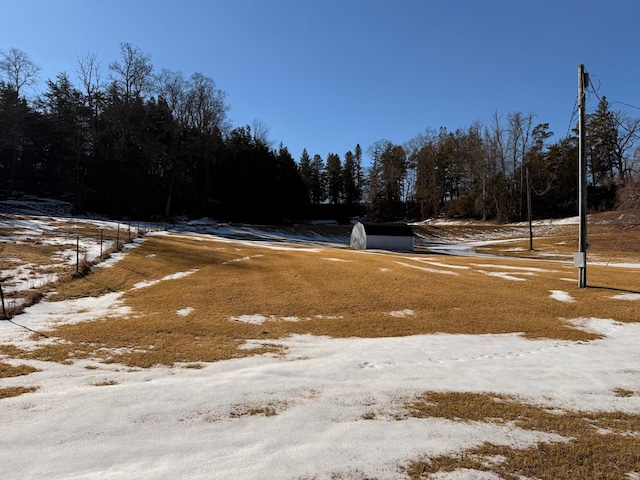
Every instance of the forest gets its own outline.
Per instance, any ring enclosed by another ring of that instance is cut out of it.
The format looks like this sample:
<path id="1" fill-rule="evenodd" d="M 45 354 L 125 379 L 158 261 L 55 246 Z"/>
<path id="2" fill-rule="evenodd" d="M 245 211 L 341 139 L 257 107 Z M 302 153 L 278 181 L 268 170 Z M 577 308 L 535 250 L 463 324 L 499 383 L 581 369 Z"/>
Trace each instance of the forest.
<path id="1" fill-rule="evenodd" d="M 537 123 L 532 113 L 514 112 L 504 115 L 494 112 L 486 122 L 477 120 L 462 129 L 427 128 L 401 145 L 382 139 L 364 149 L 355 140 L 353 152 L 321 154 L 304 152 L 295 160 L 283 143 L 274 147 L 268 137 L 268 127 L 262 123 L 233 127 L 228 120 L 226 96 L 212 79 L 200 73 L 185 74 L 167 69 L 156 71 L 149 56 L 130 43 L 120 43 L 120 58 L 110 63 L 105 78 L 95 53 L 79 56 L 76 85 L 65 72 L 45 81 L 45 91 L 27 98 L 25 91 L 38 80 L 39 68 L 24 51 L 14 48 L 0 50 L 0 199 L 26 194 L 65 199 L 74 205 L 76 213 L 95 212 L 118 218 L 171 219 L 179 215 L 207 216 L 221 220 L 261 223 L 286 223 L 327 218 L 345 223 L 354 216 L 378 220 L 421 220 L 440 217 L 471 218 L 503 222 L 527 219 L 529 207 L 534 218 L 570 216 L 577 213 L 578 142 L 575 115 L 565 136 L 560 138 L 551 131 L 548 123 Z M 591 89 L 598 100 L 597 109 L 586 118 L 586 151 L 588 174 L 588 204 L 590 211 L 610 210 L 634 197 L 638 184 L 640 119 L 612 109 L 606 97 Z"/>

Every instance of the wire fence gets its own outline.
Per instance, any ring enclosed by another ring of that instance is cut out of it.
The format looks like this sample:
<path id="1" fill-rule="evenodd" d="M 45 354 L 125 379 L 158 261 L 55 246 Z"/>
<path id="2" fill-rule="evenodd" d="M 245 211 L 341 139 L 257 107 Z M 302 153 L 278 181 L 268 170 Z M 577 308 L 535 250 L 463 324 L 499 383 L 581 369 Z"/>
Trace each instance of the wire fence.
<path id="1" fill-rule="evenodd" d="M 47 257 L 37 256 L 38 260 L 23 263 L 33 264 L 30 269 L 18 268 L 0 269 L 0 286 L 1 320 L 9 320 L 29 306 L 39 301 L 44 296 L 43 292 L 46 286 L 66 278 L 76 278 L 86 275 L 93 266 L 105 260 L 115 253 L 121 251 L 124 246 L 133 242 L 149 232 L 166 230 L 171 226 L 163 223 L 151 223 L 136 221 L 126 221 L 124 222 L 105 222 L 104 226 L 97 226 L 89 223 L 75 222 L 68 228 L 46 233 L 40 238 L 22 242 L 14 242 L 12 256 L 20 258 L 20 243 L 25 247 L 25 252 L 46 244 L 50 252 Z M 38 266 L 38 262 L 49 262 L 44 269 L 43 264 Z M 55 249 L 52 245 L 57 245 L 60 249 Z"/>

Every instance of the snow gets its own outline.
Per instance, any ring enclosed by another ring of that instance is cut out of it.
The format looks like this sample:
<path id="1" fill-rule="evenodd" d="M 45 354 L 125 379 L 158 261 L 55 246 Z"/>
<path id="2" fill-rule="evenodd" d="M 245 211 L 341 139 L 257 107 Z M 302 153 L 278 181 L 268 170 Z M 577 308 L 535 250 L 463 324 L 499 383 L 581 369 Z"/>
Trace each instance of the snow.
<path id="1" fill-rule="evenodd" d="M 640 294 L 638 293 L 625 293 L 623 294 L 618 294 L 611 297 L 611 298 L 621 300 L 629 300 L 633 301 L 636 300 L 640 300 Z"/>
<path id="2" fill-rule="evenodd" d="M 455 276 L 459 274 L 455 272 L 450 270 L 444 270 L 427 267 L 423 267 L 398 261 L 394 262 L 402 266 L 416 269 L 427 272 L 434 273 L 449 275 L 453 275 Z"/>
<path id="3" fill-rule="evenodd" d="M 138 289 L 145 288 L 155 285 L 164 281 L 173 280 L 183 278 L 192 274 L 198 271 L 198 269 L 193 269 L 191 270 L 182 272 L 178 272 L 173 274 L 168 275 L 158 280 L 148 281 L 144 281 L 136 283 L 132 288 L 133 291 Z"/>
<path id="4" fill-rule="evenodd" d="M 554 272 L 558 272 L 557 270 L 549 269 L 545 269 L 537 267 L 527 267 L 507 265 L 485 264 L 473 263 L 473 265 L 482 267 L 487 268 L 499 268 L 505 270 L 515 270 L 519 271 L 540 273 L 549 272 L 553 273 Z"/>
<path id="5" fill-rule="evenodd" d="M 494 271 L 489 272 L 484 270 L 478 270 L 479 273 L 482 273 L 488 276 L 499 278 L 506 280 L 513 281 L 526 281 L 526 279 L 515 276 L 516 275 L 534 275 L 530 272 L 521 273 L 501 272 L 492 272 Z"/>
<path id="6" fill-rule="evenodd" d="M 262 324 L 266 321 L 276 321 L 278 320 L 294 322 L 300 321 L 300 318 L 296 316 L 292 316 L 278 317 L 273 315 L 267 316 L 260 314 L 245 314 L 247 315 L 234 316 L 230 317 L 229 320 L 252 324 Z M 318 318 L 320 316 L 315 316 Z"/>
<path id="7" fill-rule="evenodd" d="M 553 340 L 528 340 L 516 335 L 431 335 L 378 339 L 334 339 L 301 334 L 276 342 L 287 348 L 284 358 L 265 355 L 208 364 L 202 369 L 156 368 L 135 371 L 84 361 L 69 365 L 29 362 L 44 370 L 27 376 L 29 385 L 41 387 L 37 392 L 3 400 L 0 422 L 3 426 L 0 462 L 13 478 L 162 478 L 263 479 L 331 478 L 332 473 L 358 472 L 381 479 L 403 478 L 399 466 L 420 455 L 447 455 L 490 441 L 495 444 L 523 447 L 542 441 L 563 441 L 561 437 L 488 422 L 456 422 L 440 418 L 394 420 L 406 401 L 423 391 L 499 392 L 551 407 L 589 411 L 614 410 L 640 413 L 638 398 L 620 398 L 614 394 L 614 388 L 638 388 L 640 325 L 595 318 L 574 320 L 577 326 L 606 335 L 602 339 L 587 343 Z M 1 343 L 14 342 L 27 334 L 6 321 L 0 325 Z M 46 322 L 41 313 L 30 310 L 22 321 L 35 327 Z M 117 296 L 98 298 L 103 307 L 117 309 Z M 476 478 L 469 471 L 458 471 L 442 479 Z M 2 383 L 24 385 L 24 378 L 9 378 Z M 273 410 L 272 415 L 250 413 L 267 407 Z M 377 415 L 373 421 L 363 419 L 372 410 Z M 247 342 L 259 347 L 261 341 Z"/>
<path id="8" fill-rule="evenodd" d="M 572 303 L 576 301 L 571 297 L 569 293 L 564 291 L 558 290 L 550 290 L 551 294 L 551 298 L 558 301 L 566 303 Z"/>
<path id="9" fill-rule="evenodd" d="M 437 473 L 430 477 L 433 480 L 500 480 L 502 478 L 490 472 L 483 472 L 475 470 L 465 469 L 458 469 L 451 472 L 441 472 Z"/>
<path id="10" fill-rule="evenodd" d="M 389 338 L 335 338 L 301 335 L 275 340 L 246 342 L 244 348 L 256 348 L 266 344 L 283 346 L 283 355 L 266 354 L 200 365 L 199 370 L 183 366 L 135 369 L 83 359 L 69 364 L 0 358 L 3 362 L 31 365 L 41 370 L 27 376 L 0 379 L 0 387 L 25 386 L 39 387 L 35 392 L 1 400 L 0 419 L 0 477 L 63 479 L 255 479 L 406 478 L 400 467 L 420 457 L 456 454 L 485 442 L 522 448 L 541 442 L 567 441 L 558 435 L 524 430 L 509 424 L 401 416 L 405 404 L 424 391 L 496 393 L 516 396 L 521 400 L 557 409 L 592 412 L 617 411 L 640 414 L 639 396 L 616 396 L 616 389 L 640 390 L 640 324 L 599 318 L 565 319 L 566 324 L 602 336 L 591 342 L 525 338 L 517 334 L 458 335 L 439 334 Z M 0 342 L 29 350 L 52 340 L 33 336 L 30 330 L 43 331 L 55 324 L 81 322 L 98 318 L 131 316 L 131 310 L 123 305 L 121 292 L 116 292 L 98 297 L 35 304 L 13 322 L 0 322 Z M 483 265 L 484 273 L 515 281 L 538 273 L 537 269 Z M 498 479 L 494 474 L 461 469 L 431 477 L 438 480 Z M 285 245 L 275 240 L 250 240 L 268 248 L 319 249 L 317 237 L 310 244 Z M 262 324 L 266 320 L 301 321 L 298 317 L 273 318 L 250 313 L 228 320 Z M 401 265 L 439 273 L 459 274 L 453 266 L 435 262 L 423 267 L 396 262 Z M 549 295 L 560 302 L 574 301 L 566 291 L 552 290 Z M 249 242 L 213 234 L 206 240 L 220 242 Z M 612 296 L 620 300 L 640 300 L 640 294 L 628 293 Z M 170 281 L 196 272 L 192 270 L 168 275 L 161 281 Z M 408 309 L 386 313 L 395 317 L 409 317 L 415 313 Z M 127 254 L 126 250 L 96 268 L 107 267 Z M 188 306 L 175 313 L 187 317 L 194 309 Z M 156 234 L 192 236 L 187 231 Z M 135 288 L 146 288 L 151 282 L 140 282 Z M 212 226 L 203 221 L 202 230 Z M 640 478 L 630 471 L 629 478 Z"/>
<path id="11" fill-rule="evenodd" d="M 243 315 L 235 317 L 230 317 L 230 320 L 235 321 L 252 324 L 262 324 L 270 318 L 260 314 L 254 314 L 252 315 Z"/>
<path id="12" fill-rule="evenodd" d="M 187 307 L 176 311 L 176 313 L 180 316 L 186 317 L 187 316 L 194 311 L 193 307 Z"/>
<path id="13" fill-rule="evenodd" d="M 413 310 L 409 309 L 405 309 L 397 311 L 392 311 L 385 314 L 386 315 L 398 318 L 403 318 L 408 316 L 412 316 L 416 313 Z"/>

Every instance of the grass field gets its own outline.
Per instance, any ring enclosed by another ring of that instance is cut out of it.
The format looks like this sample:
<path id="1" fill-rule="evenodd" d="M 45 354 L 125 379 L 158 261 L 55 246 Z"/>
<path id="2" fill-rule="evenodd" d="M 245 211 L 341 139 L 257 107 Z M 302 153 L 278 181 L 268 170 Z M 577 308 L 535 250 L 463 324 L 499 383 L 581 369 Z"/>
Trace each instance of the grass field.
<path id="1" fill-rule="evenodd" d="M 587 316 L 630 322 L 638 320 L 635 303 L 612 299 L 612 292 L 640 292 L 640 280 L 635 270 L 597 265 L 589 268 L 590 289 L 577 289 L 575 268 L 570 264 L 535 260 L 447 257 L 304 247 L 273 249 L 216 239 L 198 240 L 182 235 L 153 235 L 111 268 L 95 268 L 89 276 L 56 286 L 51 302 L 124 291 L 123 303 L 133 311 L 130 316 L 60 326 L 46 334 L 61 340 L 28 353 L 29 357 L 61 361 L 98 355 L 105 360 L 141 367 L 180 362 L 217 361 L 250 353 L 240 347 L 246 340 L 274 338 L 303 333 L 336 337 L 390 337 L 434 333 L 484 334 L 519 332 L 525 336 L 579 340 L 593 340 L 593 335 L 572 327 L 562 320 Z M 573 301 L 557 301 L 551 296 L 554 291 L 564 291 Z M 261 323 L 233 320 L 253 317 L 265 319 Z M 166 281 L 159 281 L 180 271 L 185 275 Z M 188 316 L 178 313 L 189 309 Z"/>
<path id="2" fill-rule="evenodd" d="M 25 378 L 24 385 L 0 388 L 0 398 L 34 394 L 26 379 L 36 370 L 29 362 L 55 362 L 69 365 L 85 359 L 135 369 L 180 365 L 201 369 L 207 363 L 264 354 L 286 357 L 287 351 L 278 340 L 295 335 L 327 336 L 333 338 L 387 338 L 434 334 L 478 335 L 518 334 L 527 339 L 549 339 L 587 344 L 602 338 L 602 334 L 580 328 L 574 319 L 591 318 L 611 319 L 623 323 L 640 322 L 640 295 L 640 254 L 637 229 L 620 227 L 607 216 L 591 219 L 588 283 L 586 290 L 577 287 L 577 269 L 568 261 L 577 245 L 575 225 L 546 226 L 530 251 L 522 227 L 487 225 L 421 226 L 421 238 L 500 240 L 474 248 L 488 256 L 450 256 L 430 254 L 423 241 L 415 253 L 360 251 L 317 245 L 257 241 L 187 233 L 153 234 L 113 264 L 95 267 L 86 276 L 45 287 L 47 302 L 65 302 L 117 293 L 119 311 L 87 321 L 69 323 L 62 321 L 34 334 L 29 349 L 6 343 L 0 349 L 0 371 L 0 378 Z M 361 416 L 365 421 L 395 415 L 395 419 L 435 417 L 464 422 L 489 422 L 560 436 L 566 440 L 523 447 L 486 443 L 454 455 L 416 457 L 401 469 L 405 478 L 426 478 L 439 472 L 484 471 L 502 478 L 640 478 L 640 415 L 636 413 L 557 410 L 499 393 L 435 392 L 426 389 L 405 400 L 398 413 L 372 411 Z M 615 394 L 640 406 L 640 381 L 637 389 L 620 388 Z M 247 415 L 278 416 L 278 404 L 257 406 Z M 23 248 L 29 264 L 40 262 L 31 244 Z M 11 258 L 20 258 L 20 245 L 11 245 Z M 258 342 L 258 348 L 246 348 L 248 342 Z M 337 474 L 334 478 L 366 478 Z M 114 385 L 108 381 L 94 385 Z"/>

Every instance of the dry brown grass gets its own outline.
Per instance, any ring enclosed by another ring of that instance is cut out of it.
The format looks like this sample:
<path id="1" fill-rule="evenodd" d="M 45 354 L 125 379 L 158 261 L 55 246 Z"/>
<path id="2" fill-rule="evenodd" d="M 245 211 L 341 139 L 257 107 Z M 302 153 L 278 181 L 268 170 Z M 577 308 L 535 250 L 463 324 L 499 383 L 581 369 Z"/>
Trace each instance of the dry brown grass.
<path id="1" fill-rule="evenodd" d="M 2 319 L 10 319 L 23 312 L 26 308 L 39 302 L 44 296 L 43 290 L 44 286 L 40 289 L 32 289 L 21 292 L 19 295 L 13 297 L 13 298 L 9 305 L 5 309 L 6 318 Z"/>
<path id="2" fill-rule="evenodd" d="M 0 399 L 8 398 L 18 396 L 26 393 L 30 393 L 36 391 L 38 387 L 8 387 L 6 388 L 0 388 Z"/>
<path id="3" fill-rule="evenodd" d="M 34 372 L 41 371 L 35 368 L 24 364 L 16 366 L 11 365 L 4 362 L 0 362 L 0 378 L 16 377 L 19 376 L 27 375 Z"/>
<path id="4" fill-rule="evenodd" d="M 273 402 L 263 405 L 247 405 L 241 404 L 233 405 L 229 414 L 229 418 L 239 418 L 251 416 L 262 416 L 266 417 L 275 416 L 288 407 L 288 404 L 283 402 Z"/>
<path id="5" fill-rule="evenodd" d="M 92 383 L 92 386 L 109 386 L 118 385 L 119 383 L 118 381 L 114 380 L 106 380 L 104 381 L 103 381 Z"/>
<path id="6" fill-rule="evenodd" d="M 552 412 L 539 406 L 522 403 L 516 398 L 495 394 L 453 393 L 430 393 L 425 394 L 406 406 L 408 415 L 419 418 L 438 417 L 458 421 L 476 422 L 511 423 L 522 429 L 562 435 L 567 441 L 544 443 L 522 449 L 511 446 L 503 446 L 487 443 L 456 455 L 416 460 L 407 465 L 406 471 L 411 479 L 423 479 L 436 472 L 445 472 L 463 468 L 494 473 L 505 479 L 535 478 L 543 480 L 582 479 L 590 478 L 605 479 L 623 479 L 631 472 L 640 473 L 640 416 L 615 412 L 588 413 L 584 412 Z"/>
<path id="7" fill-rule="evenodd" d="M 640 279 L 635 271 L 594 266 L 590 271 L 590 289 L 582 289 L 567 279 L 577 275 L 572 265 L 538 261 L 466 258 L 362 252 L 333 249 L 272 250 L 256 245 L 214 241 L 200 241 L 178 236 L 151 237 L 113 267 L 93 269 L 89 275 L 58 287 L 56 299 L 64 299 L 124 291 L 124 303 L 133 310 L 130 316 L 62 326 L 46 334 L 61 341 L 22 355 L 56 362 L 89 357 L 141 367 L 179 362 L 207 362 L 270 351 L 275 349 L 246 350 L 237 348 L 248 339 L 275 339 L 298 333 L 344 337 L 388 337 L 440 332 L 473 334 L 522 332 L 525 337 L 591 340 L 597 336 L 570 327 L 563 319 L 582 317 L 601 317 L 630 322 L 638 321 L 637 303 L 611 299 L 618 290 L 640 292 Z M 163 281 L 145 288 L 132 289 L 139 282 L 161 279 L 169 274 L 196 271 L 183 278 Z M 259 325 L 234 321 L 234 317 L 258 314 L 271 319 Z M 576 302 L 562 303 L 549 297 L 551 289 L 569 292 Z M 185 318 L 177 314 L 177 310 L 193 308 Z M 391 313 L 403 311 L 413 312 L 403 317 Z M 491 275 L 507 274 L 512 280 Z M 285 321 L 292 316 L 299 321 Z"/>
<path id="8" fill-rule="evenodd" d="M 617 214 L 602 214 L 593 218 L 587 227 L 589 248 L 587 252 L 589 261 L 598 262 L 638 262 L 640 258 L 640 229 L 636 226 L 630 226 L 615 220 Z M 571 260 L 573 253 L 578 251 L 578 225 L 559 225 L 552 228 L 546 227 L 533 227 L 533 251 L 529 250 L 529 238 L 499 244 L 484 246 L 476 248 L 478 252 L 525 258 L 540 258 L 564 260 Z M 516 237 L 523 238 L 522 231 Z M 504 227 L 509 231 L 513 227 Z"/>
<path id="9" fill-rule="evenodd" d="M 75 248 L 75 243 L 71 243 L 59 245 L 43 245 L 41 239 L 32 239 L 19 242 L 9 243 L 3 243 L 2 256 L 0 268 L 4 269 L 15 265 L 14 261 L 9 262 L 5 259 L 19 259 L 22 264 L 33 264 L 34 266 L 51 265 L 51 256 L 65 249 L 70 249 Z"/>

